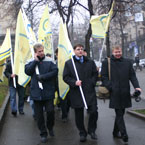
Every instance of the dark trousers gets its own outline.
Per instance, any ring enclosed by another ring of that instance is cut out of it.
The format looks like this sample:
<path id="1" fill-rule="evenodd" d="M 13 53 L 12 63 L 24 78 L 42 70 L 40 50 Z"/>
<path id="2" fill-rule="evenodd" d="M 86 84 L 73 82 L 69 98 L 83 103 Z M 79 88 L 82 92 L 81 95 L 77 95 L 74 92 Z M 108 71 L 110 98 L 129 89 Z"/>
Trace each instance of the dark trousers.
<path id="1" fill-rule="evenodd" d="M 120 132 L 122 136 L 123 135 L 127 135 L 125 124 L 124 119 L 125 109 L 115 109 L 116 117 L 115 116 L 114 128 L 113 133 L 117 133 Z"/>
<path id="2" fill-rule="evenodd" d="M 45 101 L 34 101 L 34 107 L 37 123 L 37 125 L 40 131 L 40 136 L 46 136 L 48 135 L 47 130 L 47 128 L 50 130 L 52 130 L 54 125 L 55 116 L 54 109 L 53 100 L 47 100 Z M 45 121 L 45 111 L 46 113 L 46 124 Z M 47 124 L 47 127 L 46 126 Z"/>
<path id="3" fill-rule="evenodd" d="M 69 92 L 64 100 L 61 98 L 60 97 L 60 102 L 62 114 L 62 119 L 69 117 L 68 116 L 68 114 L 70 106 L 69 94 Z"/>
<path id="4" fill-rule="evenodd" d="M 98 109 L 96 105 L 91 105 L 93 106 L 88 106 L 89 119 L 88 122 L 88 133 L 95 132 L 95 131 L 97 127 L 98 111 L 97 111 Z M 78 129 L 79 130 L 79 134 L 82 135 L 86 136 L 87 134 L 87 132 L 84 125 L 84 108 L 75 108 L 75 122 Z"/>

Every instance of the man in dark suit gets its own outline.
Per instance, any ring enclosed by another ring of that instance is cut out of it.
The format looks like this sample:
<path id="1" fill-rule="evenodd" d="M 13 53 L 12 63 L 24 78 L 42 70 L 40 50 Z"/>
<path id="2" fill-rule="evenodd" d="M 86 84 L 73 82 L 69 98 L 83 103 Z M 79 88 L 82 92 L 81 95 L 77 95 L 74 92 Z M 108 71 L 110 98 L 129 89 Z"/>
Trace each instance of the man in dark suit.
<path id="1" fill-rule="evenodd" d="M 79 131 L 80 136 L 80 140 L 81 142 L 85 142 L 86 141 L 87 133 L 90 135 L 92 139 L 97 139 L 95 132 L 97 125 L 98 114 L 97 109 L 97 102 L 95 88 L 98 75 L 94 61 L 91 60 L 84 56 L 84 49 L 83 45 L 79 44 L 78 43 L 75 47 L 74 45 L 74 50 L 75 56 L 73 57 L 74 61 L 78 74 L 80 80 L 77 80 L 77 79 L 71 59 L 67 61 L 66 61 L 63 74 L 63 78 L 65 82 L 69 85 L 70 89 L 70 90 L 69 94 L 71 107 L 74 108 L 75 114 L 75 122 L 77 127 Z M 84 125 L 84 105 L 79 86 L 81 86 L 84 93 L 85 99 L 88 107 L 89 117 L 87 132 Z"/>
<path id="2" fill-rule="evenodd" d="M 111 64 L 111 80 L 109 80 L 108 65 L 107 59 L 103 61 L 102 65 L 102 69 L 101 73 L 103 85 L 107 87 L 111 94 L 110 97 L 110 102 L 109 107 L 115 109 L 116 116 L 114 124 L 113 135 L 115 137 L 120 138 L 120 136 L 122 138 L 124 142 L 128 142 L 128 135 L 126 129 L 124 120 L 125 108 L 131 107 L 131 103 L 130 86 L 130 81 L 135 89 L 136 90 L 141 91 L 135 72 L 133 68 L 133 66 L 131 60 L 127 59 L 122 57 L 122 49 L 118 46 L 117 46 L 112 49 Z"/>

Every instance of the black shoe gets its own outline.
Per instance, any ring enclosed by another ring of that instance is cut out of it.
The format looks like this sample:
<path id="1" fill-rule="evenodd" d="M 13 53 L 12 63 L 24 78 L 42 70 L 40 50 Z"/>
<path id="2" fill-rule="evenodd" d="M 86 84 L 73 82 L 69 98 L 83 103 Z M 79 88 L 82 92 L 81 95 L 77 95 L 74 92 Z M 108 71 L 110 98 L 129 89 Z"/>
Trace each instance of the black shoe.
<path id="1" fill-rule="evenodd" d="M 36 115 L 33 115 L 33 119 L 36 121 L 37 120 Z"/>
<path id="2" fill-rule="evenodd" d="M 124 135 L 123 134 L 122 139 L 124 142 L 128 142 L 128 136 L 126 135 Z"/>
<path id="3" fill-rule="evenodd" d="M 64 123 L 68 122 L 67 121 L 67 118 L 63 118 L 62 121 Z"/>
<path id="4" fill-rule="evenodd" d="M 89 136 L 90 135 L 92 139 L 97 140 L 97 134 L 96 136 L 95 132 L 94 132 L 89 133 L 88 131 Z"/>
<path id="5" fill-rule="evenodd" d="M 42 143 L 46 143 L 47 141 L 47 137 L 43 136 L 45 137 L 41 137 L 41 141 Z"/>
<path id="6" fill-rule="evenodd" d="M 86 140 L 86 136 L 82 135 L 80 137 L 80 142 L 85 142 Z"/>
<path id="7" fill-rule="evenodd" d="M 15 118 L 17 116 L 17 112 L 13 112 L 12 110 L 12 114 Z"/>
<path id="8" fill-rule="evenodd" d="M 52 138 L 54 136 L 54 132 L 52 128 L 50 131 L 49 129 L 49 134 Z"/>
<path id="9" fill-rule="evenodd" d="M 19 111 L 20 116 L 21 115 L 24 115 L 25 113 L 23 111 Z"/>
<path id="10" fill-rule="evenodd" d="M 121 136 L 119 132 L 115 133 L 113 131 L 113 137 L 116 138 L 121 138 Z"/>

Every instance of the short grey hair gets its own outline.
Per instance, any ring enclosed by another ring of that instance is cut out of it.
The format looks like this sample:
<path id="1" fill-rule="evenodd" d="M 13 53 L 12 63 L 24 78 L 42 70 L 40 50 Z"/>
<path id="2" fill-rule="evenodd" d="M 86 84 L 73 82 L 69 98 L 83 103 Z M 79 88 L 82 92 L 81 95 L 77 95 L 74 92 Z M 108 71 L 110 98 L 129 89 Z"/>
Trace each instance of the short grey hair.
<path id="1" fill-rule="evenodd" d="M 35 53 L 37 50 L 37 49 L 42 47 L 43 48 L 44 48 L 43 44 L 39 43 L 36 43 L 33 47 Z"/>

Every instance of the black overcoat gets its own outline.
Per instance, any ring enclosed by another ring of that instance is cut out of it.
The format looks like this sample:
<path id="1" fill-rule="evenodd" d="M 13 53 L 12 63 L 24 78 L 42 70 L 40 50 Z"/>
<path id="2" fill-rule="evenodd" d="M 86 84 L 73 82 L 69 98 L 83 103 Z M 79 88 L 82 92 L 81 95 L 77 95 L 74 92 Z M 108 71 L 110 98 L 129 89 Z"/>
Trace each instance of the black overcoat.
<path id="1" fill-rule="evenodd" d="M 5 75 L 8 79 L 9 85 L 10 87 L 14 87 L 13 80 L 12 76 L 11 78 L 12 72 L 11 62 L 9 59 L 6 65 L 6 68 L 4 72 Z M 19 87 L 21 86 L 18 84 L 18 77 L 16 74 L 15 78 L 16 82 L 16 86 Z"/>
<path id="2" fill-rule="evenodd" d="M 30 88 L 31 92 L 31 96 L 30 94 L 32 100 L 39 100 L 37 101 L 45 100 L 54 99 L 55 95 L 55 81 L 58 73 L 58 69 L 56 65 L 47 57 L 43 57 L 40 61 L 33 60 L 35 59 L 30 59 L 25 65 L 25 73 L 30 76 L 31 76 L 31 84 Z M 37 65 L 39 70 L 40 75 L 43 80 L 42 84 L 43 88 L 44 89 L 40 89 L 38 83 L 38 81 L 35 69 L 36 67 Z"/>
<path id="3" fill-rule="evenodd" d="M 86 57 L 84 57 L 84 62 L 82 63 L 74 57 L 74 60 L 78 74 L 79 78 L 82 82 L 82 87 L 87 104 L 89 106 L 93 104 L 95 104 L 97 105 L 96 93 L 95 89 L 96 83 L 98 77 L 98 73 L 96 67 L 96 66 L 93 60 L 91 60 Z M 79 87 L 75 85 L 75 83 L 77 80 L 74 69 L 72 64 L 72 60 L 71 59 L 67 61 L 66 61 L 63 74 L 63 78 L 65 82 L 69 85 L 70 89 L 70 95 L 71 107 L 76 108 L 84 107 L 84 105 L 80 91 Z"/>
<path id="4" fill-rule="evenodd" d="M 116 59 L 113 55 L 111 58 L 111 79 L 109 82 L 108 75 L 108 62 L 106 58 L 102 64 L 102 68 L 101 73 L 103 85 L 104 85 L 109 89 L 111 93 L 110 98 L 110 102 L 109 107 L 111 108 L 120 109 L 127 108 L 132 106 L 131 102 L 130 87 L 130 82 L 131 82 L 134 88 L 139 88 L 139 84 L 134 70 L 133 67 L 131 60 L 124 58 Z"/>

